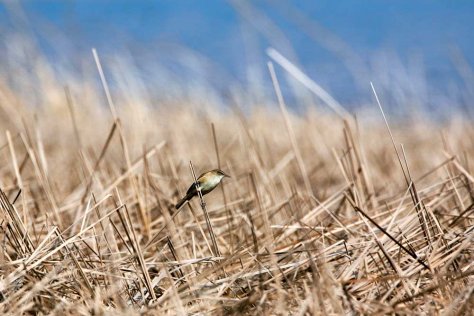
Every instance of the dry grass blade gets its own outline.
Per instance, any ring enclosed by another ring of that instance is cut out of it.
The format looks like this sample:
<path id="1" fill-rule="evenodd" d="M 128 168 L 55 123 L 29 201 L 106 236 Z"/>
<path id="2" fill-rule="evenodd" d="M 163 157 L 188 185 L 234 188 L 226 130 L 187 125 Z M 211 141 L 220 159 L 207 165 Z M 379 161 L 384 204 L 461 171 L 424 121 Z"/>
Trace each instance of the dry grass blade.
<path id="1" fill-rule="evenodd" d="M 325 102 L 334 112 L 344 119 L 349 119 L 350 115 L 334 98 L 321 87 L 312 80 L 293 64 L 276 50 L 273 48 L 267 48 L 267 55 L 287 71 L 305 86 L 309 89 Z"/>

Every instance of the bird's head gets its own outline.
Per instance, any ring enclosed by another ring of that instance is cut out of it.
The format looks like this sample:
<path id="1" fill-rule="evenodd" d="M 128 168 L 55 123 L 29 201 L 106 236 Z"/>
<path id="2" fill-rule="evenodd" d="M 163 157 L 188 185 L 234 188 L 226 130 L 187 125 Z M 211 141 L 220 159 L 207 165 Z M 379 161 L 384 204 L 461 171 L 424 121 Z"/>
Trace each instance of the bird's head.
<path id="1" fill-rule="evenodd" d="M 215 169 L 214 171 L 213 169 L 213 173 L 218 176 L 221 178 L 219 179 L 223 179 L 225 177 L 229 177 L 230 179 L 230 176 L 226 174 L 226 173 L 219 169 Z"/>

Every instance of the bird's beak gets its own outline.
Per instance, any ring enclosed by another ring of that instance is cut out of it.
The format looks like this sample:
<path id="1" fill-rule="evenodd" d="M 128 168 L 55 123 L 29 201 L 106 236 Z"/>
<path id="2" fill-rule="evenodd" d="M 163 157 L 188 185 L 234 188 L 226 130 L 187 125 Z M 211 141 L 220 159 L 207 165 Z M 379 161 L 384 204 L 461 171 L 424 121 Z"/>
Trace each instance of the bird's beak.
<path id="1" fill-rule="evenodd" d="M 229 175 L 223 172 L 222 172 L 224 176 L 224 177 L 228 177 L 231 178 Z"/>

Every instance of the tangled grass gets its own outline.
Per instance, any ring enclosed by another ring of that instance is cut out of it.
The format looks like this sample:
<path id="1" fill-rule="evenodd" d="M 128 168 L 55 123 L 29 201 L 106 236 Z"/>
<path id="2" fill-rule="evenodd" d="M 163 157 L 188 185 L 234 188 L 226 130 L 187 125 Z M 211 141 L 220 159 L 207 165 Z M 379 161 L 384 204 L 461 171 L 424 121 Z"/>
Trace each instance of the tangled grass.
<path id="1" fill-rule="evenodd" d="M 0 87 L 0 183 L 1 193 L 0 310 L 5 314 L 105 315 L 110 314 L 309 314 L 464 314 L 473 309 L 473 181 L 474 130 L 470 121 L 453 118 L 449 123 L 435 124 L 421 118 L 391 124 L 392 139 L 381 118 L 374 121 L 356 117 L 341 118 L 311 110 L 300 116 L 285 111 L 257 108 L 244 115 L 237 107 L 224 110 L 196 102 L 147 105 L 143 100 L 111 96 L 123 102 L 105 104 L 101 89 L 66 90 L 38 89 L 43 105 L 31 108 L 4 83 Z M 209 222 L 196 199 L 177 213 L 173 206 L 193 181 L 188 162 L 192 161 L 197 172 L 220 167 L 233 177 L 205 198 Z"/>

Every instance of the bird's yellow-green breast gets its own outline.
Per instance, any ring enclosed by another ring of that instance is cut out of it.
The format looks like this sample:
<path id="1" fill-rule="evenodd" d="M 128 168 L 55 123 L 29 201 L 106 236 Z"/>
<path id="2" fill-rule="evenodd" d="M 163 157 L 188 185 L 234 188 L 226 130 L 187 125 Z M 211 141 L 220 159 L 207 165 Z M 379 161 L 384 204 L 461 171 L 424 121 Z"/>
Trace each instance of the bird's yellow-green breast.
<path id="1" fill-rule="evenodd" d="M 208 192 L 214 189 L 220 182 L 224 176 L 213 171 L 212 171 L 205 173 L 199 177 L 198 182 L 202 192 Z"/>

